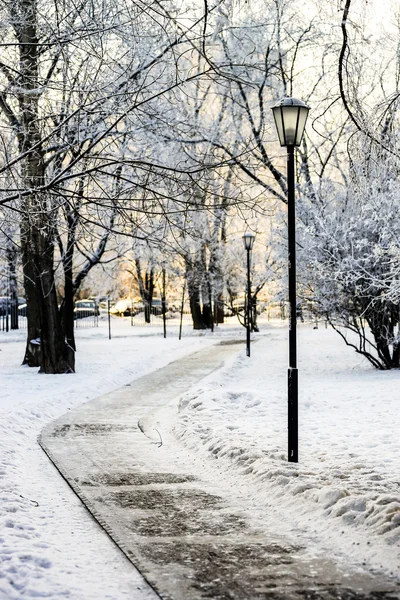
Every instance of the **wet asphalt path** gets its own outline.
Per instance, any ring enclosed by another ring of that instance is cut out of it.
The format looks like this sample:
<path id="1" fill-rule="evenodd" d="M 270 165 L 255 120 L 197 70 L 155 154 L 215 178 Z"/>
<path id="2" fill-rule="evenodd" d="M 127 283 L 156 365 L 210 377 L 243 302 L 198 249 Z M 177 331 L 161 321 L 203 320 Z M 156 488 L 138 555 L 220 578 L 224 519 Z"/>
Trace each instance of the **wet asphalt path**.
<path id="1" fill-rule="evenodd" d="M 142 433 L 140 424 L 147 414 L 158 410 L 222 365 L 224 360 L 243 347 L 243 343 L 221 343 L 173 363 L 122 388 L 85 404 L 52 423 L 43 430 L 39 442 L 52 461 L 94 517 L 160 596 L 165 600 L 379 600 L 400 600 L 400 589 L 365 573 L 343 573 L 330 559 L 307 559 L 307 553 L 296 543 L 272 539 L 248 524 L 239 509 L 219 494 L 215 482 L 200 479 L 196 473 L 170 460 L 170 454 L 153 442 L 158 439 L 155 431 L 152 441 Z"/>

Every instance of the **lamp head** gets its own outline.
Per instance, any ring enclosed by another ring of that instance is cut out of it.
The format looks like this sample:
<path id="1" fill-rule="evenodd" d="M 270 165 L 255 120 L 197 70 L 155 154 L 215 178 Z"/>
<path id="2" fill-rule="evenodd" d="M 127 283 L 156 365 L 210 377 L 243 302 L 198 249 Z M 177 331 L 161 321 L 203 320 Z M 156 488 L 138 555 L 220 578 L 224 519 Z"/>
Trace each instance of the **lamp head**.
<path id="1" fill-rule="evenodd" d="M 284 97 L 275 104 L 272 108 L 279 139 L 281 146 L 300 146 L 304 131 L 309 109 L 309 107 L 303 102 L 294 98 Z"/>
<path id="2" fill-rule="evenodd" d="M 255 238 L 255 236 L 253 233 L 249 232 L 248 232 L 244 234 L 242 238 L 243 240 L 244 246 L 246 250 L 252 250 Z"/>

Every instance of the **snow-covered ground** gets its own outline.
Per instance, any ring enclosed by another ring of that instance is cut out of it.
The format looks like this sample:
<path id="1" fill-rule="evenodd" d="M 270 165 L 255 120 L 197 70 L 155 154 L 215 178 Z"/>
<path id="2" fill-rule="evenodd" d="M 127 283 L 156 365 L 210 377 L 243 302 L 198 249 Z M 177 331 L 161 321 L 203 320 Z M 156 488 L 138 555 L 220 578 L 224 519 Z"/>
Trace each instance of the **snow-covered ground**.
<path id="1" fill-rule="evenodd" d="M 129 326 L 129 320 L 113 319 L 113 340 L 108 339 L 106 323 L 101 323 L 99 328 L 78 330 L 77 374 L 73 375 L 38 375 L 36 370 L 20 366 L 23 356 L 25 332 L 0 332 L 0 600 L 11 600 L 25 598 L 71 598 L 75 600 L 150 600 L 157 597 L 107 536 L 93 520 L 37 444 L 37 437 L 43 426 L 79 404 L 123 385 L 211 342 L 204 337 L 191 337 L 178 340 L 177 335 L 162 340 L 159 330 L 151 329 L 148 337 L 137 337 L 138 330 Z"/>
<path id="2" fill-rule="evenodd" d="M 287 329 L 270 326 L 252 347 L 252 355 L 249 360 L 242 352 L 219 372 L 210 376 L 185 394 L 179 401 L 178 421 L 173 429 L 176 437 L 199 456 L 206 457 L 209 470 L 218 470 L 220 481 L 227 480 L 237 492 L 242 489 L 243 502 L 249 515 L 264 511 L 266 527 L 278 524 L 280 528 L 312 538 L 318 547 L 352 560 L 355 565 L 366 565 L 400 577 L 400 409 L 400 371 L 383 372 L 373 369 L 366 360 L 345 346 L 337 334 L 329 329 L 300 326 L 298 336 L 299 372 L 299 464 L 287 463 Z"/>
<path id="3" fill-rule="evenodd" d="M 324 328 L 313 330 L 311 326 L 299 327 L 300 464 L 286 463 L 286 417 L 287 329 L 278 323 L 264 326 L 249 360 L 242 351 L 223 367 L 175 401 L 166 413 L 180 446 L 195 450 L 194 458 L 208 474 L 243 499 L 243 510 L 250 519 L 265 516 L 265 527 L 314 540 L 316 553 L 326 551 L 361 565 L 400 575 L 399 400 L 400 371 L 379 372 L 345 346 L 337 334 Z M 160 336 L 161 330 L 129 327 L 129 319 L 113 319 L 113 340 L 108 340 L 106 322 L 102 321 L 99 328 L 78 330 L 77 374 L 73 375 L 38 375 L 35 370 L 20 366 L 24 345 L 24 332 L 0 332 L 0 599 L 15 600 L 25 598 L 72 598 L 78 600 L 149 600 L 155 596 L 139 575 L 94 522 L 38 446 L 36 437 L 44 425 L 76 406 L 226 336 L 244 337 L 243 327 L 218 328 L 214 335 L 187 335 L 179 342 L 176 329 L 170 328 L 166 341 Z"/>

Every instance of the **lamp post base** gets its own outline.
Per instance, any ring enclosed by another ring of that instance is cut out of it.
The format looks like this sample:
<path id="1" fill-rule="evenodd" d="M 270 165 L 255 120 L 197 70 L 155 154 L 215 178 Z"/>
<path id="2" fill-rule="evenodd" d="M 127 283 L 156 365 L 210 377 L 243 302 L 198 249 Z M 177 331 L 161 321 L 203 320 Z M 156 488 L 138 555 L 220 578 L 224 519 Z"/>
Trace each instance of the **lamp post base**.
<path id="1" fill-rule="evenodd" d="M 288 462 L 298 462 L 298 369 L 296 368 L 289 367 L 288 372 Z"/>

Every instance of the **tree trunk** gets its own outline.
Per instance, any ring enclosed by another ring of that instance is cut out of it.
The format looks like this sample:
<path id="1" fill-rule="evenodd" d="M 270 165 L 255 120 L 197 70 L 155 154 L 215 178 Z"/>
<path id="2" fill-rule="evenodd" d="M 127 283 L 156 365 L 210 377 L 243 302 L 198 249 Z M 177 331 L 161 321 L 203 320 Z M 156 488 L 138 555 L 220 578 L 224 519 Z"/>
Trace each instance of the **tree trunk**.
<path id="1" fill-rule="evenodd" d="M 400 344 L 398 343 L 397 343 L 393 345 L 392 364 L 392 368 L 396 368 L 396 369 L 400 368 Z"/>
<path id="2" fill-rule="evenodd" d="M 187 284 L 191 314 L 193 322 L 193 330 L 199 330 L 206 329 L 206 326 L 204 322 L 201 306 L 201 288 L 197 271 L 196 273 L 191 262 L 187 260 L 186 263 Z"/>
<path id="3" fill-rule="evenodd" d="M 41 334 L 40 336 L 41 358 L 40 372 L 50 374 L 66 373 L 73 372 L 73 368 L 68 362 L 68 356 L 67 347 L 61 322 L 61 316 L 58 308 L 53 269 L 53 246 L 49 247 L 48 239 L 40 234 L 38 235 L 43 238 L 37 242 L 38 247 L 43 249 L 41 257 L 37 257 L 37 261 L 38 267 L 36 281 L 36 288 L 38 292 L 38 301 L 40 313 Z"/>
<path id="4" fill-rule="evenodd" d="M 11 330 L 15 330 L 18 329 L 18 293 L 17 270 L 17 262 L 18 250 L 13 241 L 9 238 L 7 243 L 6 254 L 8 267 L 9 285 L 10 304 L 11 326 Z"/>
<path id="5" fill-rule="evenodd" d="M 217 294 L 215 302 L 215 319 L 216 323 L 220 324 L 224 323 L 224 296 L 223 292 L 221 292 Z"/>
<path id="6" fill-rule="evenodd" d="M 212 330 L 212 308 L 211 304 L 208 300 L 205 304 L 203 304 L 202 318 L 204 326 L 204 328 L 211 328 Z"/>
<path id="7" fill-rule="evenodd" d="M 151 315 L 152 303 L 154 291 L 154 272 L 151 266 L 150 271 L 146 269 L 145 278 L 144 293 L 145 299 L 144 303 L 145 309 L 145 322 L 150 324 L 151 320 Z"/>
<path id="8" fill-rule="evenodd" d="M 155 284 L 154 279 L 154 271 L 153 266 L 147 265 L 145 274 L 143 280 L 140 258 L 135 258 L 136 277 L 139 287 L 139 289 L 144 306 L 145 323 L 151 323 L 151 310 Z"/>
<path id="9" fill-rule="evenodd" d="M 73 247 L 73 243 L 71 247 L 67 248 L 66 255 L 63 262 L 64 270 L 64 296 L 61 307 L 61 313 L 63 329 L 65 333 L 67 361 L 71 369 L 75 372 L 75 358 L 76 346 L 74 334 L 74 294 L 73 279 L 72 258 L 74 245 Z"/>
<path id="10" fill-rule="evenodd" d="M 163 267 L 162 272 L 162 305 L 163 327 L 163 335 L 165 339 L 166 337 L 166 271 L 165 267 Z"/>
<path id="11" fill-rule="evenodd" d="M 190 304 L 191 313 L 193 322 L 193 330 L 199 330 L 206 329 L 206 325 L 204 324 L 200 301 L 200 294 L 198 288 L 194 288 L 190 286 L 188 281 L 188 288 Z"/>
<path id="12" fill-rule="evenodd" d="M 40 315 L 37 295 L 35 281 L 35 266 L 33 263 L 33 257 L 31 253 L 29 241 L 29 224 L 27 228 L 28 230 L 25 234 L 24 223 L 27 219 L 23 216 L 21 226 L 21 238 L 24 284 L 27 309 L 27 340 L 24 358 L 22 364 L 31 367 L 40 367 L 41 362 L 40 343 Z"/>
<path id="13" fill-rule="evenodd" d="M 21 243 L 23 258 L 24 280 L 26 287 L 28 334 L 24 363 L 36 367 L 40 359 L 40 372 L 49 373 L 66 373 L 72 370 L 67 361 L 65 341 L 57 301 L 54 277 L 54 234 L 51 199 L 40 189 L 44 184 L 45 178 L 44 155 L 41 142 L 39 106 L 38 52 L 40 47 L 37 32 L 37 6 L 35 0 L 20 0 L 19 5 L 15 7 L 16 18 L 15 27 L 19 42 L 20 62 L 20 89 L 18 98 L 20 111 L 20 129 L 18 133 L 21 151 L 26 154 L 22 166 L 21 178 L 24 190 L 32 190 L 31 194 L 23 196 L 21 203 L 22 214 L 21 223 Z M 37 349 L 40 338 L 40 351 Z"/>
<path id="14" fill-rule="evenodd" d="M 206 328 L 210 328 L 212 332 L 214 328 L 214 320 L 213 322 L 214 317 L 212 307 L 212 290 L 210 280 L 207 283 L 207 290 L 204 290 L 205 299 L 203 296 L 203 322 Z M 208 276 L 210 275 L 208 272 Z"/>
<path id="15" fill-rule="evenodd" d="M 259 332 L 259 330 L 257 322 L 257 296 L 256 294 L 252 296 L 251 305 L 251 315 L 250 319 L 251 323 L 251 331 L 254 332 Z"/>

